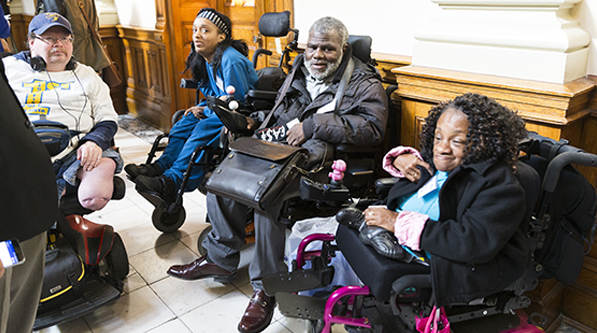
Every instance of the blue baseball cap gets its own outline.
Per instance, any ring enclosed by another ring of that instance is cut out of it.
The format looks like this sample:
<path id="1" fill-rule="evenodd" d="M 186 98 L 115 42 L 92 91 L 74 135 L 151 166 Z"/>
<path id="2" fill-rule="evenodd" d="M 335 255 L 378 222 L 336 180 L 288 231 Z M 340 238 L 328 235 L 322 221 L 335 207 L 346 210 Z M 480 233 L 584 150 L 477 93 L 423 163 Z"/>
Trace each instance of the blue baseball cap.
<path id="1" fill-rule="evenodd" d="M 34 33 L 41 36 L 44 32 L 48 29 L 54 26 L 59 26 L 64 28 L 69 31 L 70 34 L 73 35 L 73 33 L 70 22 L 60 14 L 52 12 L 47 12 L 35 16 L 30 22 L 28 30 L 29 30 L 29 33 Z"/>

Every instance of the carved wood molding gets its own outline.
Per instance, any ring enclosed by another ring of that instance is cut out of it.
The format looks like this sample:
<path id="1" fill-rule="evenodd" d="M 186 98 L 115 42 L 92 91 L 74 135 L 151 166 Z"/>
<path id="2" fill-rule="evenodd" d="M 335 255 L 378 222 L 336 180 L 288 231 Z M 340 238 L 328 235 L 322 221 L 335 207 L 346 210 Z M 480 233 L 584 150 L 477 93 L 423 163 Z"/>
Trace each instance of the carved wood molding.
<path id="1" fill-rule="evenodd" d="M 426 101 L 432 103 L 437 103 L 443 100 L 447 100 L 468 92 L 476 92 L 495 99 L 512 109 L 517 110 L 522 117 L 527 120 L 553 125 L 563 126 L 581 119 L 589 114 L 588 103 L 596 83 L 587 78 L 578 79 L 566 84 L 557 84 L 506 78 L 502 77 L 422 67 L 409 66 L 392 70 L 396 76 L 399 87 L 398 93 L 401 97 L 406 98 Z"/>
<path id="2" fill-rule="evenodd" d="M 371 56 L 377 63 L 376 69 L 378 68 L 382 77 L 382 81 L 385 83 L 394 84 L 396 83 L 396 74 L 392 70 L 412 65 L 412 56 L 406 56 L 383 53 L 372 52 Z"/>

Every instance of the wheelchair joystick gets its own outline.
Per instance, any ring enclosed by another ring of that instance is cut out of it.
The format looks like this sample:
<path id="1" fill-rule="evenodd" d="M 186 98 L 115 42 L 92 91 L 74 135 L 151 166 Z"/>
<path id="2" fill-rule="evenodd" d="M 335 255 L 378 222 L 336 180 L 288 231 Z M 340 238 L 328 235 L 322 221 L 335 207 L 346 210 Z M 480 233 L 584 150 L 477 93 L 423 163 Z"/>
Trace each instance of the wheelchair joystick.
<path id="1" fill-rule="evenodd" d="M 240 105 L 238 101 L 234 99 L 233 93 L 234 94 L 236 90 L 235 87 L 230 85 L 226 87 L 226 94 L 227 92 L 228 96 L 226 99 L 226 101 L 230 110 L 235 111 L 239 109 Z"/>
<path id="2" fill-rule="evenodd" d="M 328 174 L 331 179 L 329 184 L 319 183 L 305 177 L 301 178 L 299 190 L 299 194 L 302 199 L 310 201 L 316 201 L 319 208 L 333 207 L 337 207 L 348 201 L 350 197 L 349 189 L 343 184 L 344 172 L 346 169 L 346 163 L 342 160 L 335 160 L 332 166 L 333 171 Z"/>
<path id="3" fill-rule="evenodd" d="M 333 162 L 332 167 L 333 171 L 328 174 L 328 176 L 331 180 L 330 181 L 331 188 L 339 188 L 341 187 L 343 183 L 342 181 L 344 177 L 344 171 L 346 171 L 346 162 L 340 159 Z"/>

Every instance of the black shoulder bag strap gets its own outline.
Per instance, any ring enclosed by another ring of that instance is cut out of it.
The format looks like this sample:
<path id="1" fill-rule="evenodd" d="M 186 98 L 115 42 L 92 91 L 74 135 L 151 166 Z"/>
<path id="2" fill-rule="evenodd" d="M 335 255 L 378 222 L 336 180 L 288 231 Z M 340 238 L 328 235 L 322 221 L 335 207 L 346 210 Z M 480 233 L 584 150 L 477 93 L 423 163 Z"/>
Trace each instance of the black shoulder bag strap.
<path id="1" fill-rule="evenodd" d="M 109 55 L 105 49 L 104 45 L 97 31 L 92 25 L 88 16 L 84 9 L 84 5 L 82 1 L 78 1 L 78 6 L 80 9 L 86 21 L 88 26 L 91 31 L 93 36 L 98 42 L 101 47 L 102 51 L 106 57 L 110 64 L 113 64 L 112 60 Z"/>
<path id="2" fill-rule="evenodd" d="M 348 84 L 349 83 L 353 73 L 355 65 L 354 64 L 354 60 L 351 58 L 348 63 L 342 76 L 342 78 L 338 87 L 338 89 L 335 95 L 336 104 L 335 105 L 335 110 L 338 110 L 340 108 L 342 100 Z"/>

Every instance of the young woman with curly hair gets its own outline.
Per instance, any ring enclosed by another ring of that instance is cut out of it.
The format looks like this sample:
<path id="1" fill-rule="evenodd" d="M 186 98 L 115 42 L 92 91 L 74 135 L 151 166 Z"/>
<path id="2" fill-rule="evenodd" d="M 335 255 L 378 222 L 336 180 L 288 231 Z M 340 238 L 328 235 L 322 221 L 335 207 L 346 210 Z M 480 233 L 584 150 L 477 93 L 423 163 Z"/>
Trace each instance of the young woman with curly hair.
<path id="1" fill-rule="evenodd" d="M 521 276 L 529 258 L 523 231 L 519 227 L 525 213 L 525 192 L 515 176 L 515 167 L 518 151 L 517 144 L 526 134 L 523 120 L 512 111 L 489 98 L 478 94 L 465 94 L 432 109 L 426 119 L 421 136 L 421 154 L 411 148 L 399 147 L 389 152 L 384 159 L 384 168 L 391 174 L 401 178 L 391 190 L 387 200 L 387 207 L 371 207 L 364 211 L 366 225 L 382 227 L 394 233 L 400 244 L 413 250 L 425 252 L 429 260 L 435 297 L 439 306 L 457 302 L 467 302 L 502 290 Z M 400 161 L 404 152 L 415 154 L 420 160 L 408 166 Z"/>
<path id="2" fill-rule="evenodd" d="M 193 25 L 193 39 L 185 70 L 191 70 L 194 79 L 198 81 L 199 89 L 205 96 L 227 96 L 226 87 L 231 86 L 235 87 L 234 98 L 243 104 L 247 90 L 255 88 L 258 77 L 251 62 L 247 59 L 248 49 L 245 41 L 231 39 L 231 22 L 228 17 L 211 8 L 204 8 L 199 11 Z M 179 187 L 193 151 L 199 146 L 214 146 L 219 144 L 221 131 L 223 124 L 214 112 L 207 107 L 204 100 L 198 105 L 187 109 L 182 119 L 175 124 L 169 134 L 169 142 L 162 156 L 154 163 L 147 165 L 128 164 L 124 170 L 136 183 L 137 191 L 157 193 L 166 203 L 172 202 Z M 203 179 L 204 171 L 201 166 L 194 166 L 184 191 L 191 191 L 197 188 Z M 199 159 L 203 158 L 202 152 Z"/>

